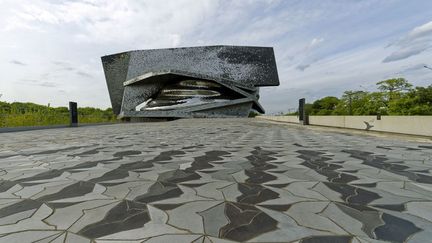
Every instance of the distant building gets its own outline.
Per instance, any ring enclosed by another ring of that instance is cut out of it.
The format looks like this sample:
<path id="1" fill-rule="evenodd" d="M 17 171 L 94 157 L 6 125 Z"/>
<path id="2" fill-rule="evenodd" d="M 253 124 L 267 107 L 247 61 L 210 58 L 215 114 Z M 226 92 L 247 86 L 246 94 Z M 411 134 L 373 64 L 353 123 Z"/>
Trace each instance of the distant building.
<path id="1" fill-rule="evenodd" d="M 258 102 L 259 86 L 278 86 L 279 82 L 273 47 L 217 46 L 161 49 L 131 51 L 101 57 L 114 113 L 120 118 L 170 118 L 193 117 L 246 117 L 252 109 L 264 114 L 264 110 Z"/>

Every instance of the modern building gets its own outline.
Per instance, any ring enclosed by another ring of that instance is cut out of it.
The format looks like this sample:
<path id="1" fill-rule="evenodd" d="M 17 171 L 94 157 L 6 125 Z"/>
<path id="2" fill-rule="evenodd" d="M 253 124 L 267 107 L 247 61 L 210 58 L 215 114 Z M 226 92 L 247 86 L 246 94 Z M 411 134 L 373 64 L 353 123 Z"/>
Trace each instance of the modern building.
<path id="1" fill-rule="evenodd" d="M 195 117 L 246 117 L 252 109 L 260 113 L 265 113 L 259 102 L 259 86 L 278 86 L 279 82 L 273 47 L 219 46 L 204 46 L 200 47 L 142 50 L 125 52 L 101 57 L 114 113 L 120 118 L 172 118 Z"/>

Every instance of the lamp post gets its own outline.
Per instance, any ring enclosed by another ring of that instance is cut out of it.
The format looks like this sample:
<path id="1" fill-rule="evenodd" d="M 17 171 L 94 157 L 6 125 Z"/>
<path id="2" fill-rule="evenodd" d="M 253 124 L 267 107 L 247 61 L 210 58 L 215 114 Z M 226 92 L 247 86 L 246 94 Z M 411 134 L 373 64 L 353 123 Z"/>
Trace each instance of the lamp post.
<path id="1" fill-rule="evenodd" d="M 428 65 L 424 65 L 424 68 L 432 70 L 432 68 L 427 66 Z"/>

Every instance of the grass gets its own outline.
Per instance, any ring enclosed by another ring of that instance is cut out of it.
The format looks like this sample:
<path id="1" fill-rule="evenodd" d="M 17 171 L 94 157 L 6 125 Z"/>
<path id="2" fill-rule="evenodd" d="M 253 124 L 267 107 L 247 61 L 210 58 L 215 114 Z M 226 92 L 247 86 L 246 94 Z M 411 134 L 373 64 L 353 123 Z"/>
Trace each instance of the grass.
<path id="1" fill-rule="evenodd" d="M 9 127 L 32 126 L 39 126 L 62 125 L 68 125 L 70 122 L 69 113 L 55 113 L 51 114 L 37 113 L 25 113 L 23 114 L 0 114 L 0 127 Z M 78 123 L 109 123 L 116 122 L 117 120 L 114 115 L 100 114 L 95 114 L 87 115 L 79 114 L 78 119 Z"/>

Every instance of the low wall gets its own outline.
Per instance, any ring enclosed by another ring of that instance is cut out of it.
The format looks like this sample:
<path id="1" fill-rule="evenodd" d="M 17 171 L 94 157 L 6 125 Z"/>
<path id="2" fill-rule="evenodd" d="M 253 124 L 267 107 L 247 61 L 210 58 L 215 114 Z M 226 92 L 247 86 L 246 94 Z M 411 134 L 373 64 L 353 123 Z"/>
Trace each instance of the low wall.
<path id="1" fill-rule="evenodd" d="M 386 132 L 406 134 L 426 136 L 432 136 L 432 116 L 383 116 L 378 121 L 376 116 L 309 116 L 309 124 L 313 125 L 335 127 L 365 130 Z M 258 118 L 277 121 L 293 123 L 299 123 L 297 116 L 259 116 Z"/>
<path id="2" fill-rule="evenodd" d="M 270 120 L 275 121 L 286 122 L 291 123 L 295 123 L 299 124 L 299 120 L 298 116 L 256 116 L 255 118 Z"/>

